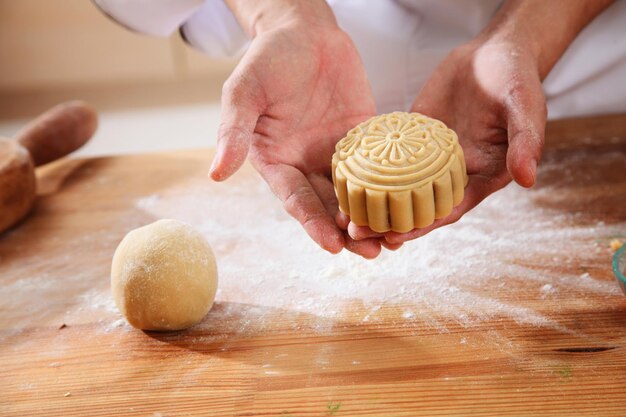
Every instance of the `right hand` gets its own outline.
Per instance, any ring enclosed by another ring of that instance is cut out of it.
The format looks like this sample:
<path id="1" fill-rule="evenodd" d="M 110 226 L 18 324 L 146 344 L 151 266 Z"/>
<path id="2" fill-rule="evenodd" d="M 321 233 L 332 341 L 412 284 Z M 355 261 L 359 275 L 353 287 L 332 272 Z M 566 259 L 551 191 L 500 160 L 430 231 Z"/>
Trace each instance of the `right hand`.
<path id="1" fill-rule="evenodd" d="M 351 39 L 337 27 L 334 18 L 315 22 L 309 18 L 282 21 L 279 27 L 257 32 L 248 50 L 224 86 L 222 96 L 222 115 L 218 137 L 217 152 L 210 171 L 211 178 L 217 181 L 225 180 L 241 167 L 248 153 L 252 163 L 282 202 L 286 211 L 300 222 L 310 237 L 324 249 L 332 253 L 339 253 L 344 247 L 367 258 L 374 258 L 380 253 L 381 243 L 379 239 L 352 240 L 345 230 L 347 223 L 339 225 L 335 220 L 338 213 L 338 205 L 331 178 L 331 160 L 335 145 L 352 127 L 376 114 L 374 101 L 363 65 Z"/>
<path id="2" fill-rule="evenodd" d="M 430 77 L 418 95 L 411 110 L 441 120 L 458 134 L 459 142 L 463 148 L 469 178 L 463 201 L 447 216 L 437 220 L 428 227 L 413 230 L 406 233 L 388 232 L 383 234 L 375 232 L 366 227 L 349 223 L 348 231 L 354 239 L 383 237 L 390 243 L 403 243 L 421 237 L 435 229 L 455 222 L 491 194 L 501 189 L 514 179 L 522 187 L 531 187 L 535 181 L 537 166 L 542 154 L 546 121 L 546 103 L 542 87 L 538 61 L 522 39 L 508 40 L 483 39 L 479 37 L 451 52 Z"/>

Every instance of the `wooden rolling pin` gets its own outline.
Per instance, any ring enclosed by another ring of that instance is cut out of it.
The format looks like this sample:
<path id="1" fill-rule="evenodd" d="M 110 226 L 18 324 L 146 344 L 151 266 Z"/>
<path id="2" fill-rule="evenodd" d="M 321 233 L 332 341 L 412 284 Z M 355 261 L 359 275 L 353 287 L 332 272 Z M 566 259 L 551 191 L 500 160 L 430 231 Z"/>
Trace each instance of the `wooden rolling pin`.
<path id="1" fill-rule="evenodd" d="M 58 105 L 47 111 L 34 120 L 18 133 L 15 139 L 0 138 L 0 233 L 6 230 L 26 216 L 34 204 L 36 193 L 36 180 L 34 168 L 60 158 L 81 147 L 91 138 L 97 127 L 97 116 L 95 110 L 86 103 L 79 101 L 72 101 Z"/>

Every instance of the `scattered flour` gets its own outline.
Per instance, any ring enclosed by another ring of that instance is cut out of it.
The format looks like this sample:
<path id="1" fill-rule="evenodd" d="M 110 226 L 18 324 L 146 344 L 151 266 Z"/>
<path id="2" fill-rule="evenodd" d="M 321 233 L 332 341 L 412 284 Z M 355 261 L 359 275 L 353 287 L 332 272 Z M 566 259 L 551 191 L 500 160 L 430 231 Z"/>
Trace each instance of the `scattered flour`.
<path id="1" fill-rule="evenodd" d="M 159 202 L 160 196 L 157 194 L 153 194 L 141 199 L 140 199 L 136 202 L 136 206 L 139 208 L 144 209 L 148 209 L 154 206 Z"/>
<path id="2" fill-rule="evenodd" d="M 490 320 L 508 320 L 521 325 L 548 327 L 569 333 L 553 315 L 555 297 L 573 296 L 598 302 L 621 294 L 618 286 L 605 274 L 598 275 L 597 264 L 606 248 L 596 243 L 596 239 L 626 233 L 626 221 L 605 222 L 576 210 L 563 210 L 568 188 L 574 186 L 564 180 L 577 173 L 569 166 L 576 162 L 575 155 L 560 161 L 545 161 L 540 172 L 557 173 L 564 181 L 552 181 L 536 189 L 525 190 L 513 184 L 493 195 L 459 221 L 406 244 L 396 252 L 383 252 L 377 260 L 368 261 L 346 251 L 333 256 L 318 248 L 308 237 L 297 222 L 288 216 L 260 178 L 248 176 L 224 183 L 214 183 L 203 177 L 192 178 L 136 200 L 137 217 L 126 220 L 130 228 L 140 226 L 145 219 L 174 218 L 188 222 L 206 236 L 215 251 L 219 272 L 219 288 L 215 305 L 206 320 L 197 326 L 203 340 L 222 340 L 236 334 L 245 335 L 275 328 L 277 322 L 288 328 L 328 332 L 345 321 L 372 326 L 392 317 L 395 324 L 426 327 L 447 334 L 452 326 L 469 328 Z M 73 285 L 81 295 L 58 320 L 60 325 L 65 318 L 69 325 L 84 314 L 99 317 L 103 332 L 130 328 L 119 314 L 108 289 L 108 277 L 102 267 L 96 276 L 91 270 L 63 280 L 64 285 Z M 33 303 L 23 314 L 24 321 L 48 314 L 51 302 L 66 303 L 63 287 L 55 285 L 62 279 L 63 268 L 58 266 L 71 261 L 73 254 L 67 249 L 67 257 L 55 260 L 58 265 L 36 277 L 24 278 L 0 289 L 3 308 L 19 309 L 21 301 L 33 294 L 49 303 Z M 122 238 L 103 229 L 101 235 L 79 236 L 73 244 L 78 248 L 85 241 L 97 241 L 108 247 Z M 623 153 L 604 155 L 609 163 L 616 163 L 610 158 L 623 158 Z M 572 204 L 584 204 L 584 195 Z"/>
<path id="3" fill-rule="evenodd" d="M 544 296 L 551 294 L 556 292 L 556 289 L 550 284 L 544 284 L 540 289 L 541 294 Z"/>
<path id="4" fill-rule="evenodd" d="M 284 213 L 280 204 L 261 180 L 255 178 L 228 184 L 216 184 L 200 179 L 194 179 L 174 190 L 164 190 L 157 198 L 150 196 L 137 200 L 137 207 L 157 218 L 172 217 L 191 223 L 205 235 L 215 250 L 219 268 L 220 288 L 216 306 L 202 326 L 211 328 L 213 320 L 237 323 L 239 333 L 262 329 L 265 322 L 285 313 L 313 316 L 316 330 L 325 331 L 335 325 L 334 321 L 354 312 L 354 305 L 362 305 L 360 322 L 374 322 L 384 306 L 395 305 L 405 306 L 397 315 L 407 321 L 421 320 L 442 333 L 448 331 L 446 321 L 465 327 L 493 318 L 507 318 L 517 323 L 566 330 L 539 309 L 524 307 L 516 300 L 515 291 L 525 291 L 532 285 L 538 299 L 554 294 L 562 288 L 575 289 L 581 296 L 610 297 L 620 293 L 613 281 L 598 279 L 589 273 L 581 274 L 581 266 L 595 262 L 601 249 L 595 242 L 596 238 L 623 232 L 625 223 L 608 224 L 581 219 L 579 213 L 552 209 L 549 198 L 560 199 L 560 184 L 527 191 L 513 184 L 493 195 L 458 222 L 407 244 L 397 252 L 385 252 L 374 261 L 368 261 L 345 251 L 338 255 L 331 255 L 318 248 L 307 236 L 298 224 Z"/>
<path id="5" fill-rule="evenodd" d="M 104 311 L 108 313 L 115 313 L 118 311 L 111 294 L 108 290 L 104 291 L 97 289 L 91 289 L 81 295 L 81 297 L 83 304 L 87 308 L 94 310 L 99 310 Z"/>
<path id="6" fill-rule="evenodd" d="M 130 328 L 130 326 L 124 318 L 120 318 L 116 320 L 107 324 L 105 328 L 106 333 L 107 332 L 124 327 Z"/>
<path id="7" fill-rule="evenodd" d="M 415 312 L 414 312 L 410 310 L 405 310 L 402 315 L 403 318 L 407 320 L 414 319 L 416 316 Z"/>

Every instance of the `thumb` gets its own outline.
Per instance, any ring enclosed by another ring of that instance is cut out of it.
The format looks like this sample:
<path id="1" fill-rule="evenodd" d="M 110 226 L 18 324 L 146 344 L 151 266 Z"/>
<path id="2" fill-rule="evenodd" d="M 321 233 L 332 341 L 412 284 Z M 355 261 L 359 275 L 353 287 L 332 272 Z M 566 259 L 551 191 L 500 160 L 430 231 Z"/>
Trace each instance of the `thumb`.
<path id="1" fill-rule="evenodd" d="M 531 187 L 535 182 L 537 166 L 543 150 L 547 113 L 545 99 L 539 82 L 536 88 L 525 87 L 522 91 L 514 92 L 507 103 L 507 128 L 509 145 L 506 158 L 507 168 L 512 178 L 523 187 Z"/>
<path id="2" fill-rule="evenodd" d="M 237 82 L 233 85 L 232 76 L 224 85 L 222 93 L 222 111 L 220 125 L 218 132 L 217 147 L 215 156 L 208 175 L 215 181 L 223 181 L 235 173 L 242 165 L 247 157 L 259 115 L 258 107 L 254 102 L 254 91 L 246 82 Z"/>

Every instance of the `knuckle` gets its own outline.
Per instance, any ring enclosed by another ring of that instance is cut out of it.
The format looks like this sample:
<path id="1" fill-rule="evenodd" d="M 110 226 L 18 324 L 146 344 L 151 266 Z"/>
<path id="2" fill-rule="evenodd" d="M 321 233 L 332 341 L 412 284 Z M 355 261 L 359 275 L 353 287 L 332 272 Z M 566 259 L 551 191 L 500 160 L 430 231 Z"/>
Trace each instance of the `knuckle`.
<path id="1" fill-rule="evenodd" d="M 237 89 L 237 83 L 238 85 L 237 77 L 233 74 L 223 83 L 222 88 L 222 96 L 232 96 L 233 94 Z"/>
<path id="2" fill-rule="evenodd" d="M 240 71 L 235 71 L 224 83 L 222 86 L 222 100 L 228 103 L 236 106 L 245 104 L 255 96 L 251 93 L 256 89 L 257 84 L 251 75 Z"/>
<path id="3" fill-rule="evenodd" d="M 315 196 L 313 190 L 305 187 L 298 188 L 288 195 L 283 204 L 284 209 L 291 215 L 297 219 L 304 225 L 320 218 L 322 214 L 315 210 L 311 203 L 310 203 Z"/>
<path id="4" fill-rule="evenodd" d="M 223 121 L 219 123 L 218 132 L 218 140 L 230 140 L 231 138 L 244 137 L 248 134 L 247 130 L 238 125 L 229 123 Z"/>
<path id="5" fill-rule="evenodd" d="M 504 90 L 503 90 L 505 94 L 504 99 L 505 106 L 510 109 L 508 110 L 513 112 L 522 109 L 526 108 L 528 104 L 528 95 L 525 87 L 519 81 L 516 76 L 508 81 Z"/>
<path id="6" fill-rule="evenodd" d="M 314 222 L 318 221 L 323 219 L 323 214 L 319 213 L 307 213 L 304 218 L 301 222 L 301 223 L 305 228 L 310 225 L 314 224 Z"/>
<path id="7" fill-rule="evenodd" d="M 301 200 L 307 197 L 310 193 L 306 188 L 301 187 L 294 190 L 288 194 L 283 203 L 283 207 L 290 213 L 294 213 L 301 209 L 302 204 Z"/>
<path id="8" fill-rule="evenodd" d="M 244 102 L 246 87 L 238 77 L 230 76 L 224 83 L 222 87 L 222 98 L 223 104 L 229 104 L 235 106 L 241 105 Z"/>

